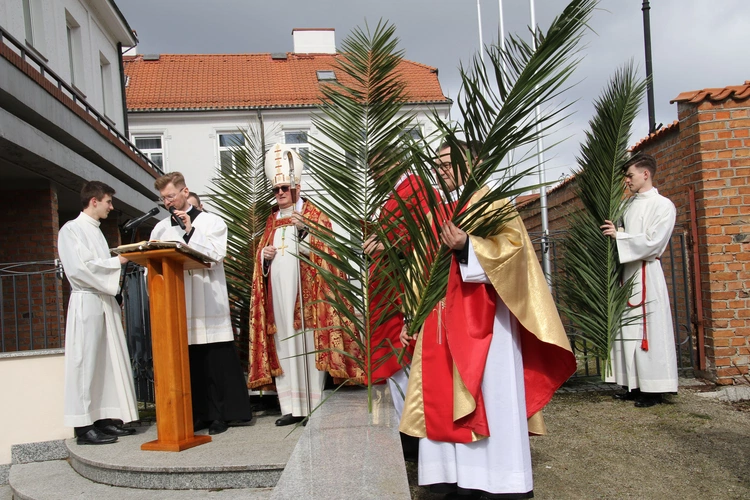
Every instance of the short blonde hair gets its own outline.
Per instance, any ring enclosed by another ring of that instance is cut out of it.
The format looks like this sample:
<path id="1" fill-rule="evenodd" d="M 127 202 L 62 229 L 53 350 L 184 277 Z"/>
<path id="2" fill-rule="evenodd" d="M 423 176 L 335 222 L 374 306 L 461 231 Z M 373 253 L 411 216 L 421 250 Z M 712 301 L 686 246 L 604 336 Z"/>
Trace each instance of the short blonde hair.
<path id="1" fill-rule="evenodd" d="M 161 191 L 165 188 L 171 183 L 175 188 L 180 189 L 186 187 L 184 176 L 179 172 L 173 172 L 162 176 L 156 179 L 154 186 L 157 191 Z"/>

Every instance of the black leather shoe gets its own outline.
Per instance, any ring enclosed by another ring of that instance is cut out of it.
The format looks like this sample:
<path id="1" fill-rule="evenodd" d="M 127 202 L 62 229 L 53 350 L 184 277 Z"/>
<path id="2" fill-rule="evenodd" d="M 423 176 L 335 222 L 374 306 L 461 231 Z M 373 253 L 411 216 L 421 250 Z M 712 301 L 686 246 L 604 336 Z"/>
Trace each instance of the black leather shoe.
<path id="1" fill-rule="evenodd" d="M 286 426 L 295 424 L 300 422 L 306 418 L 304 417 L 295 417 L 291 414 L 286 414 L 280 418 L 275 421 L 275 426 Z"/>
<path id="2" fill-rule="evenodd" d="M 654 406 L 663 402 L 661 394 L 652 394 L 644 393 L 635 401 L 634 406 L 638 408 L 646 408 Z"/>
<path id="3" fill-rule="evenodd" d="M 77 444 L 79 445 L 90 444 L 95 445 L 115 443 L 118 439 L 117 436 L 108 435 L 101 430 L 95 427 L 94 427 L 77 437 Z"/>
<path id="4" fill-rule="evenodd" d="M 613 399 L 620 401 L 633 401 L 637 399 L 637 393 L 633 391 L 629 392 L 621 393 L 617 393 L 613 395 Z"/>
<path id="5" fill-rule="evenodd" d="M 210 424 L 208 434 L 213 435 L 220 434 L 224 432 L 229 428 L 226 422 L 218 420 L 215 420 Z"/>
<path id="6" fill-rule="evenodd" d="M 195 432 L 209 428 L 211 422 L 197 419 L 198 420 L 194 420 L 193 427 L 193 431 Z"/>
<path id="7" fill-rule="evenodd" d="M 102 426 L 95 426 L 97 429 L 110 436 L 127 436 L 135 434 L 136 430 L 135 428 L 125 428 L 121 426 L 117 426 L 113 424 Z"/>

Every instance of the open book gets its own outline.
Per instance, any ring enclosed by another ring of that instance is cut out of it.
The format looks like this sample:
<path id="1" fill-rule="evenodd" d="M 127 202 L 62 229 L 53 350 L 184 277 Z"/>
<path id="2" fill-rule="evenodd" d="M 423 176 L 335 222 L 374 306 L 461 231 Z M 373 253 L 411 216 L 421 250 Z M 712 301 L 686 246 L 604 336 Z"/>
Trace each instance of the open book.
<path id="1" fill-rule="evenodd" d="M 109 250 L 114 254 L 124 254 L 134 252 L 140 252 L 158 249 L 168 249 L 173 248 L 180 252 L 194 257 L 207 264 L 215 263 L 215 260 L 189 247 L 187 244 L 174 241 L 166 241 L 153 240 L 149 241 L 145 241 L 124 245 Z"/>

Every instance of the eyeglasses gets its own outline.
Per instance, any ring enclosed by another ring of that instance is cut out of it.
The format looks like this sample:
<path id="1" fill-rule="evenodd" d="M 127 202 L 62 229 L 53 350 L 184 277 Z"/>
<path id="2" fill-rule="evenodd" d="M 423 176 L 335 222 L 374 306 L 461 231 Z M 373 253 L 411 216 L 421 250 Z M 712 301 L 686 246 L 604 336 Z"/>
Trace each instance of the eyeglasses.
<path id="1" fill-rule="evenodd" d="M 272 188 L 273 193 L 275 194 L 279 194 L 279 192 L 287 193 L 290 189 L 290 186 L 286 185 L 283 186 L 280 186 Z"/>
<path id="2" fill-rule="evenodd" d="M 165 196 L 159 198 L 159 200 L 163 202 L 166 201 L 173 201 L 179 194 L 180 193 L 177 193 L 173 194 Z"/>

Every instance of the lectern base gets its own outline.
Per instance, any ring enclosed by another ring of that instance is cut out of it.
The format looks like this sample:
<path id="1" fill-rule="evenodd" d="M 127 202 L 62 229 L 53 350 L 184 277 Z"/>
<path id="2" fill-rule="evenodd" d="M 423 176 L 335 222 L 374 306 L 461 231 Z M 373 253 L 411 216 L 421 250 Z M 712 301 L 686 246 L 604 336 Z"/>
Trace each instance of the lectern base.
<path id="1" fill-rule="evenodd" d="M 211 436 L 203 435 L 194 435 L 193 437 L 184 441 L 172 442 L 161 441 L 159 439 L 152 441 L 141 444 L 141 449 L 145 451 L 166 451 L 177 452 L 207 443 L 212 441 Z"/>

